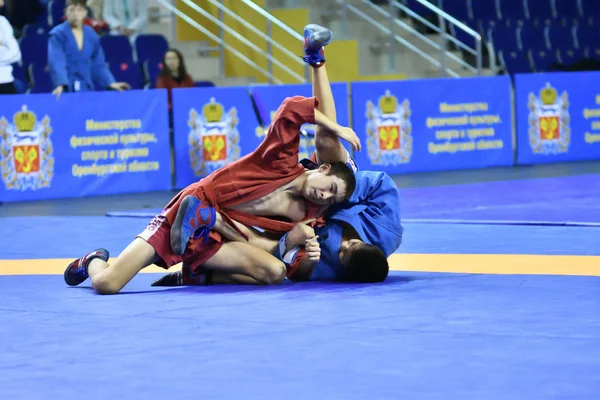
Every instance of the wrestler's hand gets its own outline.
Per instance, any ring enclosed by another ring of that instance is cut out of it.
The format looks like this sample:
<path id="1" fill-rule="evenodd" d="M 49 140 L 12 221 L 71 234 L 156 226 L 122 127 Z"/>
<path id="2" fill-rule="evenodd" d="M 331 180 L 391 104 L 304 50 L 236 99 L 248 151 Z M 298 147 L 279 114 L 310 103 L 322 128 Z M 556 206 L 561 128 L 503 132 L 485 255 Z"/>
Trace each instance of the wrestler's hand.
<path id="1" fill-rule="evenodd" d="M 320 247 L 320 246 L 317 240 L 319 236 L 315 236 L 315 237 L 306 240 L 305 243 L 305 247 L 306 255 L 308 260 L 313 263 L 317 263 L 320 259 L 321 252 Z"/>
<path id="2" fill-rule="evenodd" d="M 300 246 L 305 244 L 306 240 L 315 237 L 315 233 L 313 228 L 309 226 L 309 225 L 317 220 L 313 218 L 305 221 L 299 222 L 290 232 L 286 238 L 286 246 L 288 250 L 296 246 Z"/>
<path id="3" fill-rule="evenodd" d="M 359 138 L 355 132 L 351 128 L 347 127 L 340 126 L 336 129 L 336 133 L 338 137 L 350 143 L 353 147 L 355 151 L 361 151 L 361 143 Z"/>

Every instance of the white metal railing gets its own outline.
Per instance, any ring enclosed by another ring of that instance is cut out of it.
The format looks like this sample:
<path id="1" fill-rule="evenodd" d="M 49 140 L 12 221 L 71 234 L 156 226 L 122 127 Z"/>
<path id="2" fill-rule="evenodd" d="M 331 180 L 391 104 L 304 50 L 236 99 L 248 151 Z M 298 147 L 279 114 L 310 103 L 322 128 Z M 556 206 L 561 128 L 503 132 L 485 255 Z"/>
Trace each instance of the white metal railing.
<path id="1" fill-rule="evenodd" d="M 267 26 L 267 34 L 262 32 L 250 24 L 243 18 L 224 5 L 222 0 L 207 0 L 218 9 L 218 17 L 214 16 L 190 0 L 181 0 L 188 6 L 215 24 L 219 29 L 219 35 L 217 36 L 199 24 L 191 17 L 180 10 L 169 0 L 155 0 L 175 15 L 179 17 L 217 43 L 217 47 L 204 50 L 218 50 L 221 58 L 221 75 L 224 71 L 224 51 L 227 50 L 268 79 L 269 83 L 282 84 L 281 80 L 276 77 L 273 72 L 273 65 L 277 66 L 299 83 L 306 83 L 310 78 L 310 71 L 307 64 L 302 61 L 299 55 L 294 54 L 274 39 L 271 34 L 271 26 L 276 25 L 299 41 L 299 49 L 304 39 L 303 36 L 293 30 L 269 13 L 249 0 L 238 0 L 266 18 Z M 223 17 L 226 14 L 257 35 L 266 40 L 267 44 L 267 51 L 264 51 L 238 32 L 223 22 Z M 265 58 L 267 62 L 267 69 L 262 67 L 234 48 L 223 39 L 225 31 L 250 48 L 257 54 Z M 301 65 L 304 69 L 304 76 L 298 74 L 287 65 L 273 56 L 273 48 L 277 48 L 284 55 L 291 59 L 291 63 Z"/>
<path id="2" fill-rule="evenodd" d="M 482 74 L 482 40 L 481 35 L 439 8 L 425 0 L 416 0 L 438 16 L 438 25 L 433 24 L 422 17 L 403 4 L 395 0 L 391 0 L 387 10 L 367 0 L 358 1 L 378 14 L 387 18 L 389 22 L 387 27 L 345 0 L 335 0 L 342 7 L 343 29 L 346 37 L 348 31 L 347 12 L 350 12 L 368 23 L 386 35 L 390 37 L 391 68 L 395 69 L 395 55 L 394 42 L 399 43 L 412 51 L 433 65 L 439 68 L 445 74 L 455 77 L 461 77 L 460 73 L 447 66 L 446 59 L 450 59 L 464 68 L 480 75 Z M 408 24 L 393 15 L 396 9 L 400 9 L 410 16 L 416 19 L 439 34 L 441 43 L 437 43 Z M 474 38 L 476 44 L 475 50 L 446 32 L 447 23 L 452 24 Z M 402 28 L 438 53 L 437 59 L 432 56 L 412 42 L 400 36 L 393 29 L 397 27 Z M 476 57 L 476 67 L 471 65 L 447 49 L 447 42 L 453 42 L 457 46 Z"/>

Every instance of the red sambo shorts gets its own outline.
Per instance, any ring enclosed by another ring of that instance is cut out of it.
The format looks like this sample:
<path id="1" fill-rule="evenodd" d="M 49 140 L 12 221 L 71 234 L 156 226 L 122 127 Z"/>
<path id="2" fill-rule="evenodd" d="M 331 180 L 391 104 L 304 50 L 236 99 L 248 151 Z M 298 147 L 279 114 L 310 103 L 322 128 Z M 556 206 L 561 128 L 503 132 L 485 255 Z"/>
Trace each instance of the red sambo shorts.
<path id="1" fill-rule="evenodd" d="M 156 264 L 160 267 L 167 269 L 182 262 L 189 266 L 193 272 L 217 253 L 223 243 L 223 239 L 218 232 L 211 231 L 208 238 L 190 239 L 186 247 L 183 255 L 175 254 L 172 249 L 170 239 L 171 225 L 166 216 L 167 212 L 172 212 L 176 213 L 183 198 L 189 194 L 192 194 L 201 200 L 206 201 L 204 197 L 196 191 L 184 189 L 173 199 L 160 215 L 155 216 L 148 225 L 144 231 L 137 236 L 150 244 L 154 249 L 160 259 Z"/>

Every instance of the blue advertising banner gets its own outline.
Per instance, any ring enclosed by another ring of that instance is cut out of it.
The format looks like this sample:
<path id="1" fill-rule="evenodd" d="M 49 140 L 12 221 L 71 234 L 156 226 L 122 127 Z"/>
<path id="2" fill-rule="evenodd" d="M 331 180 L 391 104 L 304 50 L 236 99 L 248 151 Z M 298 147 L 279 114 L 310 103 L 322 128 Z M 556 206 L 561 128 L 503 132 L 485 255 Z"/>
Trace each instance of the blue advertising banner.
<path id="1" fill-rule="evenodd" d="M 361 139 L 363 148 L 353 156 L 361 169 L 385 171 L 390 174 L 425 171 L 462 169 L 512 165 L 514 160 L 511 107 L 511 85 L 509 76 L 498 77 L 451 79 L 434 79 L 385 82 L 365 82 L 353 83 L 351 87 L 353 118 L 353 128 Z"/>
<path id="2" fill-rule="evenodd" d="M 515 103 L 517 118 L 517 163 L 522 164 L 529 164 L 559 162 L 581 160 L 600 159 L 600 72 L 576 72 L 572 73 L 556 73 L 515 75 Z"/>
<path id="3" fill-rule="evenodd" d="M 7 202 L 129 193 L 171 189 L 170 164 L 167 94 L 165 90 L 141 91 L 64 94 L 58 101 L 53 95 L 32 95 L 0 96 L 0 201 Z"/>
<path id="4" fill-rule="evenodd" d="M 230 87 L 216 88 L 201 88 L 173 89 L 174 148 L 175 154 L 176 188 L 182 188 L 198 180 L 225 165 L 256 149 L 255 132 L 258 125 L 248 88 L 244 87 Z"/>
<path id="5" fill-rule="evenodd" d="M 312 97 L 312 84 L 297 84 L 299 85 L 256 86 L 251 88 L 257 109 L 263 121 L 264 129 L 256 129 L 255 148 L 259 145 L 265 134 L 265 129 L 269 125 L 279 106 L 287 97 L 299 96 Z M 332 83 L 331 87 L 335 105 L 338 125 L 349 126 L 349 108 L 348 85 L 345 83 Z M 300 145 L 300 159 L 305 158 L 310 158 L 315 150 L 314 137 L 315 129 L 315 125 L 305 124 L 302 128 L 305 134 L 301 136 Z M 352 148 L 348 143 L 343 141 L 344 146 L 352 153 Z"/>

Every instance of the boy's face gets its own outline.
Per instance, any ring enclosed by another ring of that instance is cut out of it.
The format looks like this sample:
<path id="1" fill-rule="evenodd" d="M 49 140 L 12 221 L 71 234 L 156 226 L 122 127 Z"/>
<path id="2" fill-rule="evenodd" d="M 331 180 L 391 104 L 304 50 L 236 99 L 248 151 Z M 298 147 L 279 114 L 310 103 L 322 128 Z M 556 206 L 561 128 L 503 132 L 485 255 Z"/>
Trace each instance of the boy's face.
<path id="1" fill-rule="evenodd" d="M 80 5 L 69 5 L 66 9 L 66 15 L 68 23 L 73 27 L 79 27 L 83 25 L 83 22 L 87 15 L 87 9 Z"/>

